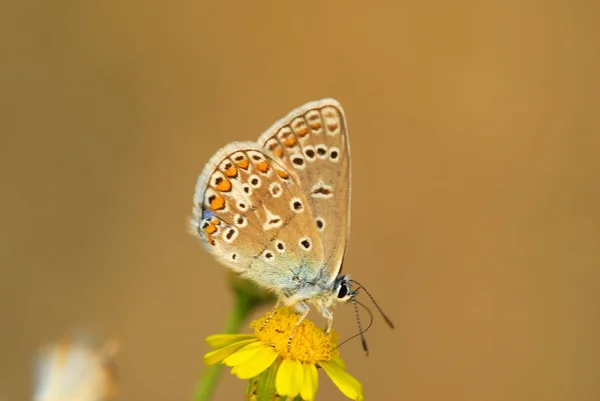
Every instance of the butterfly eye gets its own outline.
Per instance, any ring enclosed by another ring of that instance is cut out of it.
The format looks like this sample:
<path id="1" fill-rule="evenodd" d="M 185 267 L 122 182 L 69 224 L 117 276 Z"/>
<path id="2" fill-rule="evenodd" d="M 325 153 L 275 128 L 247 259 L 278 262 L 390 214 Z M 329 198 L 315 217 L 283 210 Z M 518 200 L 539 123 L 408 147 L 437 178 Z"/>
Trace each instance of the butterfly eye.
<path id="1" fill-rule="evenodd" d="M 343 282 L 340 284 L 340 288 L 337 297 L 340 298 L 340 299 L 345 297 L 348 293 L 348 287 L 347 287 L 345 282 Z"/>

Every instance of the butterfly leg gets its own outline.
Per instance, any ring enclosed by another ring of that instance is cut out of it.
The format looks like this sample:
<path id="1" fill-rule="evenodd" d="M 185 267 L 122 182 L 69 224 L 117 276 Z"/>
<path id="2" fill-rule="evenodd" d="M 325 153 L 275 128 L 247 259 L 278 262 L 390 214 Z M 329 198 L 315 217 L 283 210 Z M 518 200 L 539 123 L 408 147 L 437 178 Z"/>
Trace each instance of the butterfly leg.
<path id="1" fill-rule="evenodd" d="M 296 311 L 300 314 L 300 316 L 289 338 L 287 345 L 288 350 L 292 349 L 291 348 L 291 343 L 294 336 L 298 328 L 301 323 L 305 318 L 309 312 L 310 308 L 307 303 L 303 302 L 298 302 L 295 306 Z"/>
<path id="2" fill-rule="evenodd" d="M 333 315 L 331 311 L 326 307 L 323 305 L 319 305 L 319 309 L 322 316 L 326 318 L 327 322 L 325 331 L 327 335 L 328 334 L 330 333 L 332 326 L 333 319 Z"/>
<path id="3" fill-rule="evenodd" d="M 282 298 L 280 297 L 273 308 L 270 314 L 265 320 L 261 326 L 259 330 L 260 331 L 262 331 L 270 321 L 276 312 L 278 308 L 282 307 L 284 304 L 284 302 Z"/>

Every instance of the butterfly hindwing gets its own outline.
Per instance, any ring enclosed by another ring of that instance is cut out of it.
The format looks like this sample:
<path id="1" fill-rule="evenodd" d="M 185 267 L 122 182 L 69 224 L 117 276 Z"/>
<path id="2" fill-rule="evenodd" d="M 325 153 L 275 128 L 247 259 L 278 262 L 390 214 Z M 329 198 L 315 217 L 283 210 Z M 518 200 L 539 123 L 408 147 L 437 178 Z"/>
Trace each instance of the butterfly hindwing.
<path id="1" fill-rule="evenodd" d="M 219 150 L 210 160 L 199 179 L 196 190 L 193 224 L 195 231 L 204 241 L 209 252 L 215 255 L 220 262 L 267 288 L 283 291 L 294 287 L 294 277 L 312 278 L 317 275 L 323 263 L 323 250 L 319 233 L 315 225 L 310 225 L 313 213 L 310 207 L 310 201 L 305 194 L 296 174 L 269 151 L 254 142 L 234 142 Z"/>

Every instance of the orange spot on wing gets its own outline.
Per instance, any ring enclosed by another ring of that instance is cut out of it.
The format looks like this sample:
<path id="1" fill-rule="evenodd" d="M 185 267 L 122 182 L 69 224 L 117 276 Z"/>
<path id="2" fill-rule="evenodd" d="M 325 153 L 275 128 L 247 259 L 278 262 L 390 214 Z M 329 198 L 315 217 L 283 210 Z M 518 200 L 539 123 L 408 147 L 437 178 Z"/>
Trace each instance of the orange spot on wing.
<path id="1" fill-rule="evenodd" d="M 306 127 L 304 126 L 301 127 L 297 129 L 296 134 L 302 137 L 303 137 L 308 134 L 308 131 Z"/>
<path id="2" fill-rule="evenodd" d="M 321 123 L 317 122 L 310 124 L 311 129 L 316 130 L 320 129 L 321 127 Z"/>
<path id="3" fill-rule="evenodd" d="M 233 166 L 226 170 L 225 170 L 224 174 L 228 177 L 232 178 L 237 176 L 237 168 L 234 166 Z"/>
<path id="4" fill-rule="evenodd" d="M 213 218 L 211 221 L 211 223 L 215 225 L 219 225 L 221 224 L 221 220 L 217 218 Z"/>
<path id="5" fill-rule="evenodd" d="M 220 191 L 227 192 L 231 190 L 232 185 L 230 181 L 226 179 L 225 179 L 219 183 L 216 188 Z"/>
<path id="6" fill-rule="evenodd" d="M 284 145 L 287 147 L 291 147 L 295 146 L 296 142 L 297 142 L 295 137 L 292 135 L 291 135 L 284 141 Z"/>
<path id="7" fill-rule="evenodd" d="M 217 231 L 217 227 L 213 224 L 210 224 L 204 228 L 203 231 L 207 234 L 212 234 L 216 232 Z"/>
<path id="8" fill-rule="evenodd" d="M 288 179 L 289 178 L 289 174 L 286 172 L 282 170 L 277 170 L 277 172 L 278 176 L 284 179 Z"/>
<path id="9" fill-rule="evenodd" d="M 249 164 L 249 160 L 245 159 L 235 163 L 240 168 L 244 169 L 245 170 L 247 169 Z"/>
<path id="10" fill-rule="evenodd" d="M 282 149 L 276 141 L 273 141 L 268 147 L 268 149 L 274 153 L 277 157 L 281 157 L 283 153 L 283 151 Z"/>
<path id="11" fill-rule="evenodd" d="M 330 131 L 333 131 L 337 129 L 338 127 L 338 125 L 336 124 L 328 124 L 327 127 Z"/>
<path id="12" fill-rule="evenodd" d="M 265 173 L 268 171 L 269 167 L 269 163 L 265 160 L 263 160 L 263 161 L 255 165 L 255 168 L 260 172 Z"/>
<path id="13" fill-rule="evenodd" d="M 216 211 L 216 210 L 220 210 L 224 208 L 225 206 L 225 200 L 222 196 L 218 195 L 216 195 L 212 200 L 210 203 L 210 208 Z"/>
<path id="14" fill-rule="evenodd" d="M 209 244 L 213 246 L 215 245 L 215 241 L 214 240 L 211 236 L 207 236 L 206 238 Z"/>

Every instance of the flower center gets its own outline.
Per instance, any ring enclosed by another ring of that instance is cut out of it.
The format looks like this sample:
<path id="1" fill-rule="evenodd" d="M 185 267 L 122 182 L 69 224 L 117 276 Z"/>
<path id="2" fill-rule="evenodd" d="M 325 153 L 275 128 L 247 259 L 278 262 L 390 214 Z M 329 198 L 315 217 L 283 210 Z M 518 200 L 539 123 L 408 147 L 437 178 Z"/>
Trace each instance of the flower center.
<path id="1" fill-rule="evenodd" d="M 308 363 L 316 363 L 322 361 L 327 361 L 339 355 L 339 352 L 335 349 L 336 345 L 337 335 L 332 329 L 331 335 L 327 335 L 324 331 L 316 327 L 314 323 L 306 319 L 301 322 L 292 340 L 290 349 L 288 351 L 288 341 L 298 321 L 299 315 L 293 312 L 288 308 L 280 308 L 274 314 L 271 319 L 261 331 L 262 325 L 271 313 L 270 312 L 262 318 L 252 322 L 250 327 L 255 330 L 255 335 L 259 340 L 272 345 L 279 354 L 284 358 L 288 358 Z"/>

